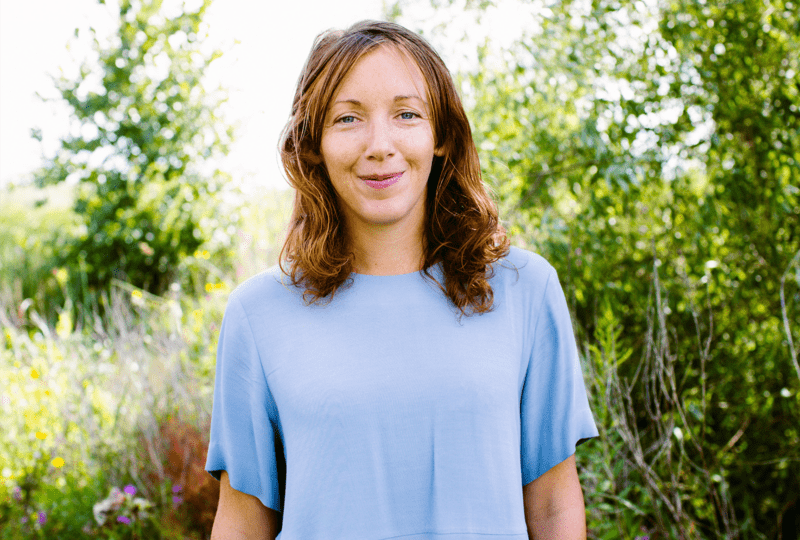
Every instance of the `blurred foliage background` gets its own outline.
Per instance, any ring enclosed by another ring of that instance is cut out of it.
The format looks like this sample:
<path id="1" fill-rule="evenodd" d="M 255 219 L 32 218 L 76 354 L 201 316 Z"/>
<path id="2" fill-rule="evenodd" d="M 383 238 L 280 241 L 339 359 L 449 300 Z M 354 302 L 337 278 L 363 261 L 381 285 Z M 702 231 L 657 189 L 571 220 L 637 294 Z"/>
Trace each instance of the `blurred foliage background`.
<path id="1" fill-rule="evenodd" d="M 508 45 L 458 34 L 455 19 L 477 27 L 512 0 L 402 0 L 386 6 L 386 18 L 423 33 L 448 59 L 477 48 L 477 59 L 454 72 L 469 114 L 484 173 L 514 244 L 540 253 L 556 267 L 570 302 L 591 401 L 601 436 L 581 447 L 577 455 L 586 502 L 590 538 L 798 538 L 800 478 L 800 237 L 800 9 L 785 0 L 531 0 L 512 4 L 531 24 Z M 0 222 L 0 320 L 3 326 L 0 370 L 4 379 L 1 459 L 0 537 L 206 538 L 217 499 L 202 469 L 210 411 L 216 337 L 228 292 L 242 280 L 276 262 L 292 201 L 290 191 L 245 198 L 229 175 L 206 165 L 210 157 L 226 152 L 235 134 L 213 114 L 225 92 L 204 90 L 202 72 L 219 54 L 201 54 L 199 24 L 209 3 L 174 18 L 159 18 L 160 1 L 120 2 L 118 41 L 87 61 L 78 79 L 53 82 L 73 111 L 76 128 L 36 174 L 36 185 L 9 188 L 3 195 Z M 110 490 L 127 484 L 152 505 L 146 511 L 129 492 L 104 505 L 113 516 L 101 525 L 94 511 Z"/>

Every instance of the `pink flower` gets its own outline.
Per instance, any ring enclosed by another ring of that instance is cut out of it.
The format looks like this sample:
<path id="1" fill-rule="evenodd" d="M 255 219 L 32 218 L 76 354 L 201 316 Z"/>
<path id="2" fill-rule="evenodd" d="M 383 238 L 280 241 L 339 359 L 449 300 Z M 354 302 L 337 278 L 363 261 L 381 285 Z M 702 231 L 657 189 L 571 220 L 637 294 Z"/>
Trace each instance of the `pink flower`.
<path id="1" fill-rule="evenodd" d="M 136 492 L 136 488 L 132 485 L 128 485 L 124 488 L 124 492 L 129 495 L 133 496 Z"/>
<path id="2" fill-rule="evenodd" d="M 173 503 L 176 507 L 177 506 L 181 504 L 183 500 L 182 498 L 177 496 L 173 496 L 172 499 L 173 499 Z"/>
<path id="3" fill-rule="evenodd" d="M 117 522 L 125 523 L 125 524 L 129 525 L 131 522 L 130 518 L 129 518 L 125 516 L 118 516 L 117 518 Z"/>
<path id="4" fill-rule="evenodd" d="M 175 485 L 177 486 L 173 486 L 172 491 L 174 493 L 178 493 L 182 490 L 182 486 L 180 485 Z"/>
<path id="5" fill-rule="evenodd" d="M 139 247 L 143 254 L 147 256 L 152 256 L 154 253 L 154 249 L 145 242 L 139 242 Z"/>
<path id="6" fill-rule="evenodd" d="M 38 512 L 38 522 L 40 525 L 44 525 L 46 523 L 47 519 L 46 513 L 42 512 Z"/>

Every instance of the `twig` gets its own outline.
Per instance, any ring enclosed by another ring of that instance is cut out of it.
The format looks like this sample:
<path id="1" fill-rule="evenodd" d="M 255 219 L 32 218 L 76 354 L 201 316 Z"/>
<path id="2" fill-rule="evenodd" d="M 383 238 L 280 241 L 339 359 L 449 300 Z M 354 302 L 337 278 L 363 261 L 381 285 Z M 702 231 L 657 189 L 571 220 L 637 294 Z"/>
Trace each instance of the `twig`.
<path id="1" fill-rule="evenodd" d="M 798 250 L 782 276 L 780 282 L 780 291 L 781 309 L 784 328 L 787 338 L 790 350 L 790 356 L 799 380 L 800 378 L 800 365 L 798 364 L 797 355 L 794 345 L 786 307 L 784 290 L 786 277 L 790 269 L 800 261 L 800 250 Z"/>
<path id="2" fill-rule="evenodd" d="M 724 453 L 731 449 L 742 436 L 743 435 L 751 420 L 751 418 L 749 417 L 745 419 L 742 425 L 721 451 L 721 453 Z"/>

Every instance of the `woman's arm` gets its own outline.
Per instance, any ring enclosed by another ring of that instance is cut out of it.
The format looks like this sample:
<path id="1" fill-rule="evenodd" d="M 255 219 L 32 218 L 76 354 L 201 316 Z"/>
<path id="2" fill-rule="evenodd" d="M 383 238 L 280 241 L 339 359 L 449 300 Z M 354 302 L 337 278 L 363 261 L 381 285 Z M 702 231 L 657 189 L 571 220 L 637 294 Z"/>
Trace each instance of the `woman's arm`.
<path id="1" fill-rule="evenodd" d="M 220 484 L 220 498 L 211 534 L 211 540 L 275 540 L 280 522 L 280 513 L 263 505 L 257 497 L 238 491 L 231 487 L 227 472 L 222 470 Z"/>
<path id="2" fill-rule="evenodd" d="M 532 540 L 586 540 L 585 509 L 583 495 L 576 469 L 574 454 L 563 462 L 553 467 L 538 478 L 523 487 L 524 508 L 529 537 Z"/>

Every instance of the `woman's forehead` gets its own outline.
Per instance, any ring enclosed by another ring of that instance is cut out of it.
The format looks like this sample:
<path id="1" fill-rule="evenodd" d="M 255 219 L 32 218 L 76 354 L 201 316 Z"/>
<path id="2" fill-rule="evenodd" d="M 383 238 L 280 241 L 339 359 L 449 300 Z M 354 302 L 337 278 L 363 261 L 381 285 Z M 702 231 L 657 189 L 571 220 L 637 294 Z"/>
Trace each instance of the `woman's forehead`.
<path id="1" fill-rule="evenodd" d="M 384 43 L 363 53 L 347 70 L 332 93 L 329 106 L 333 105 L 340 97 L 347 99 L 343 94 L 358 92 L 371 83 L 380 84 L 392 83 L 406 89 L 399 96 L 411 97 L 415 95 L 427 103 L 430 101 L 430 85 L 426 80 L 423 70 L 419 66 L 413 56 L 400 46 Z"/>

